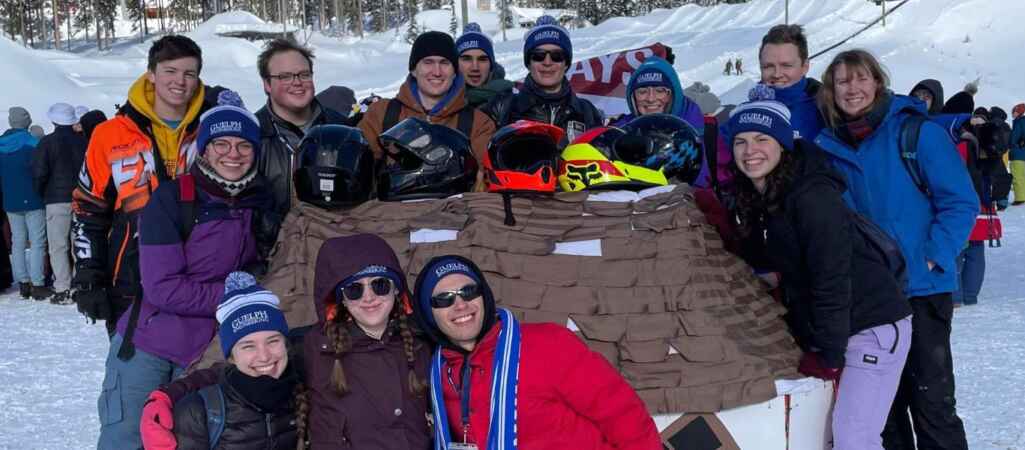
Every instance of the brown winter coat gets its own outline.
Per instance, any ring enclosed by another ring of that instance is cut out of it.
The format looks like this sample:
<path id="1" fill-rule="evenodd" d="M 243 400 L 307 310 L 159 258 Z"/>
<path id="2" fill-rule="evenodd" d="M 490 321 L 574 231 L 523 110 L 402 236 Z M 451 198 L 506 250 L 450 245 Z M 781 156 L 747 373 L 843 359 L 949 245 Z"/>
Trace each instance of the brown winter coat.
<path id="1" fill-rule="evenodd" d="M 461 87 L 459 91 L 436 116 L 428 116 L 427 112 L 416 99 L 408 81 L 403 83 L 395 100 L 401 102 L 402 106 L 398 119 L 399 121 L 411 117 L 419 117 L 431 123 L 441 124 L 454 129 L 457 128 L 459 112 L 465 108 L 472 108 L 465 100 L 465 87 Z M 388 100 L 383 100 L 372 104 L 358 125 L 371 145 L 376 159 L 381 159 L 384 152 L 378 141 L 378 136 L 385 131 L 383 127 L 387 108 Z M 494 122 L 485 114 L 479 111 L 475 111 L 473 124 L 470 139 L 473 152 L 478 162 L 482 162 L 489 142 L 496 130 Z"/>
<path id="2" fill-rule="evenodd" d="M 380 341 L 370 338 L 353 321 L 346 324 L 352 347 L 340 357 L 349 393 L 338 395 L 332 386 L 331 377 L 336 358 L 331 350 L 330 339 L 324 331 L 324 322 L 334 317 L 325 306 L 336 307 L 333 292 L 336 285 L 368 265 L 382 265 L 402 273 L 401 267 L 389 248 L 375 236 L 363 235 L 352 241 L 327 240 L 318 256 L 314 296 L 320 321 L 304 337 L 304 353 L 307 385 L 310 391 L 308 430 L 312 450 L 329 449 L 389 450 L 394 449 L 425 450 L 430 447 L 431 437 L 426 418 L 429 406 L 426 392 L 416 395 L 411 393 L 409 385 L 409 369 L 404 344 L 394 320 Z M 426 382 L 431 354 L 431 346 L 416 338 L 413 350 L 415 356 L 414 369 L 421 382 Z M 403 308 L 402 298 L 396 298 L 394 308 Z M 378 246 L 363 245 L 368 240 L 378 240 Z"/>

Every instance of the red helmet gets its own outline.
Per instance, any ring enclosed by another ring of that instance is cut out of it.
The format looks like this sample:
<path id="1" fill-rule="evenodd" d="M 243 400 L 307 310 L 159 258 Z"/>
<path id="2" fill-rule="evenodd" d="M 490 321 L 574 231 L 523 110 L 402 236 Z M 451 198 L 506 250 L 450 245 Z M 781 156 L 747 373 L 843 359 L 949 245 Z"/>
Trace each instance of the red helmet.
<path id="1" fill-rule="evenodd" d="M 497 130 L 491 140 L 483 163 L 489 192 L 506 192 L 510 191 L 554 193 L 557 180 L 557 160 L 560 154 L 559 143 L 563 138 L 565 132 L 556 126 L 530 121 L 521 120 Z"/>

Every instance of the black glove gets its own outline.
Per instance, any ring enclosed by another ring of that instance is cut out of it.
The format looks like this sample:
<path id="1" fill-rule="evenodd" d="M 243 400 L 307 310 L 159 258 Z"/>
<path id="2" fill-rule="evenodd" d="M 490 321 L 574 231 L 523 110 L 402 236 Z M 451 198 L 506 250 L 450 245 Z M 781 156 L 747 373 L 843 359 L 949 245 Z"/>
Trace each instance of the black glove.
<path id="1" fill-rule="evenodd" d="M 73 298 L 77 306 L 77 310 L 95 323 L 98 320 L 113 320 L 113 311 L 112 306 L 106 289 L 102 287 L 95 287 L 88 289 L 75 290 Z"/>

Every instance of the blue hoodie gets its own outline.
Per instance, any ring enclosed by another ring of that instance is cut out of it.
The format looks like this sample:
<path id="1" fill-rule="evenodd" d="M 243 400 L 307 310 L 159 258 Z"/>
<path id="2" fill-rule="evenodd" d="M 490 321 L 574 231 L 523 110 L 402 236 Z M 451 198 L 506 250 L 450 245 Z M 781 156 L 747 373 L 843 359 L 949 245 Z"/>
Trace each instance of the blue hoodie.
<path id="1" fill-rule="evenodd" d="M 667 77 L 671 84 L 673 102 L 669 113 L 681 118 L 693 126 L 699 133 L 703 133 L 704 125 L 703 116 L 697 104 L 685 96 L 677 74 L 671 65 L 665 60 L 659 57 L 653 56 L 648 58 L 635 70 L 634 74 L 640 73 L 646 69 L 651 68 L 660 72 Z M 612 125 L 621 126 L 633 120 L 638 114 L 634 101 L 634 96 L 636 76 L 631 76 L 626 89 L 626 99 L 630 113 L 623 116 Z"/>
<path id="2" fill-rule="evenodd" d="M 845 176 L 849 187 L 843 197 L 851 208 L 871 219 L 897 241 L 907 261 L 908 283 L 905 292 L 908 297 L 914 297 L 951 292 L 957 287 L 955 259 L 967 241 L 979 210 L 978 198 L 966 168 L 946 130 L 932 121 L 923 122 L 917 152 L 921 172 L 932 196 L 928 197 L 917 188 L 899 156 L 899 137 L 902 124 L 910 114 L 926 114 L 925 105 L 906 96 L 894 95 L 883 122 L 855 148 L 838 138 L 833 128 L 823 129 L 815 142 L 830 155 L 835 168 Z M 935 262 L 936 266 L 931 272 L 927 267 L 927 261 Z"/>
<path id="3" fill-rule="evenodd" d="M 792 127 L 798 132 L 800 137 L 809 141 L 813 141 L 824 127 L 824 123 L 816 103 L 815 94 L 821 84 L 817 81 L 804 77 L 794 85 L 784 88 L 771 87 L 774 92 L 776 100 L 786 105 L 790 111 Z"/>
<path id="4" fill-rule="evenodd" d="M 0 138 L 0 185 L 3 191 L 3 202 L 4 210 L 8 212 L 21 212 L 40 209 L 44 207 L 42 200 L 34 188 L 31 165 L 32 155 L 39 141 L 25 129 L 9 129 Z"/>
<path id="5" fill-rule="evenodd" d="M 1025 140 L 1025 115 L 1022 115 L 1013 120 L 1013 129 L 1011 137 L 1010 150 L 1009 159 L 1016 161 L 1025 161 L 1025 146 L 1021 145 Z M 1017 199 L 1017 191 L 1016 193 L 1016 201 Z"/>

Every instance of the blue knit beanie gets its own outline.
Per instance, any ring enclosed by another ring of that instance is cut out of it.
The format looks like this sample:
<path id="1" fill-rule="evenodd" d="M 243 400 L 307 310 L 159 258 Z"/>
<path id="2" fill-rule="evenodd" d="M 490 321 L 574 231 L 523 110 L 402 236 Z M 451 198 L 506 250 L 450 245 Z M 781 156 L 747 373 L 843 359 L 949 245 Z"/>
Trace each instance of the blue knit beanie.
<path id="1" fill-rule="evenodd" d="M 260 125 L 255 115 L 240 107 L 228 104 L 214 107 L 204 113 L 200 119 L 199 132 L 196 143 L 198 154 L 203 156 L 207 145 L 210 141 L 220 137 L 231 136 L 242 138 L 253 144 L 254 148 L 254 155 L 258 155 L 260 150 Z"/>
<path id="2" fill-rule="evenodd" d="M 633 85 L 634 88 L 649 87 L 665 87 L 671 89 L 673 88 L 672 82 L 667 75 L 653 66 L 648 66 L 634 73 L 632 77 Z"/>
<path id="3" fill-rule="evenodd" d="M 257 284 L 255 279 L 250 273 L 238 271 L 230 273 L 225 281 L 225 293 L 216 311 L 216 319 L 220 325 L 219 334 L 223 353 L 225 358 L 229 357 L 235 344 L 249 334 L 260 331 L 278 331 L 287 337 L 289 330 L 285 317 L 279 308 L 279 300 L 276 295 Z"/>
<path id="4" fill-rule="evenodd" d="M 488 57 L 493 65 L 495 60 L 493 45 L 492 41 L 487 35 L 483 33 L 478 23 L 472 22 L 465 26 L 463 34 L 456 40 L 456 51 L 457 55 L 462 55 L 466 50 L 477 49 L 482 50 Z"/>
<path id="5" fill-rule="evenodd" d="M 732 146 L 732 141 L 737 134 L 750 131 L 756 131 L 772 136 L 785 150 L 793 150 L 794 130 L 790 122 L 791 118 L 790 112 L 786 105 L 775 100 L 773 91 L 765 85 L 759 85 L 748 94 L 751 101 L 738 106 L 730 113 L 730 118 L 724 128 L 726 141 L 728 145 Z"/>
<path id="6" fill-rule="evenodd" d="M 458 259 L 450 257 L 443 257 L 432 261 L 433 263 L 423 268 L 423 278 L 419 286 L 419 296 L 417 299 L 417 306 L 420 310 L 422 316 L 432 326 L 437 326 L 433 316 L 431 302 L 432 292 L 440 280 L 448 275 L 457 274 L 462 274 L 470 278 L 475 282 L 479 284 L 481 283 L 479 276 L 466 264 Z"/>
<path id="7" fill-rule="evenodd" d="M 570 37 L 567 30 L 559 24 L 557 20 L 553 17 L 548 15 L 542 15 L 537 21 L 535 26 L 529 31 L 524 40 L 524 65 L 529 68 L 530 62 L 529 53 L 542 44 L 553 44 L 559 46 L 565 52 L 567 67 L 572 61 L 572 45 Z"/>

